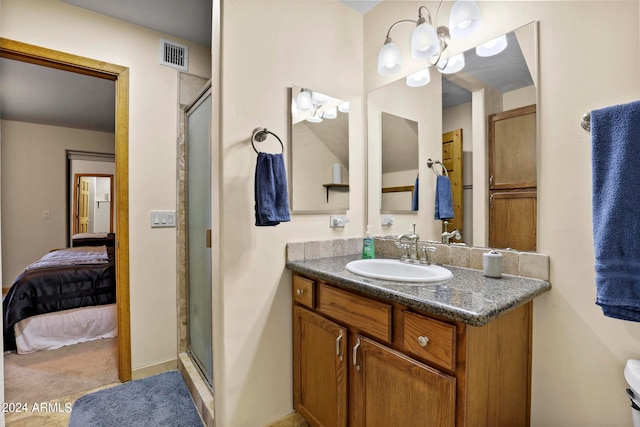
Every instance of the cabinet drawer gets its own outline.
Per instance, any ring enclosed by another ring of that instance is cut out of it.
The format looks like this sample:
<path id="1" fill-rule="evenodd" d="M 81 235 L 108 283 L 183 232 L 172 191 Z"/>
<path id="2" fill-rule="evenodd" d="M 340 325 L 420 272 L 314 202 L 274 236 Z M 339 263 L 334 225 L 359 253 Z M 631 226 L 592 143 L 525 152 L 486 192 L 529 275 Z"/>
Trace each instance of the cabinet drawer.
<path id="1" fill-rule="evenodd" d="M 322 284 L 318 286 L 317 310 L 339 322 L 358 330 L 364 334 L 385 342 L 390 343 L 392 339 L 392 330 L 391 326 L 392 308 L 390 304 L 383 303 L 345 291 Z"/>
<path id="2" fill-rule="evenodd" d="M 293 302 L 300 304 L 313 309 L 315 304 L 314 281 L 301 277 L 297 275 L 293 275 L 293 284 L 292 288 L 293 292 Z"/>
<path id="3" fill-rule="evenodd" d="M 404 350 L 419 359 L 436 364 L 451 371 L 455 370 L 456 338 L 456 326 L 410 312 L 404 312 L 404 323 L 403 344 Z"/>

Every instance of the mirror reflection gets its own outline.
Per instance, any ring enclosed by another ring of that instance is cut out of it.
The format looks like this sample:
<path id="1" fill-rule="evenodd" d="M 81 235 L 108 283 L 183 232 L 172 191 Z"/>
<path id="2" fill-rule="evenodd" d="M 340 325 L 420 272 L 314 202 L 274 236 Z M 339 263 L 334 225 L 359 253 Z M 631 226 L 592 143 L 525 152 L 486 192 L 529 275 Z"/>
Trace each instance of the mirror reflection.
<path id="1" fill-rule="evenodd" d="M 422 172 L 420 176 L 420 199 L 417 229 L 434 239 L 442 232 L 459 230 L 462 240 L 450 239 L 452 243 L 532 251 L 536 250 L 537 202 L 536 129 L 537 125 L 536 102 L 536 25 L 532 23 L 463 53 L 465 67 L 451 75 L 429 67 L 430 81 L 422 86 L 403 78 L 371 92 L 368 97 L 368 110 L 389 112 L 418 121 L 420 129 L 418 166 Z M 454 217 L 446 222 L 434 220 L 436 174 L 426 167 L 427 158 L 442 162 L 448 172 L 451 183 Z M 393 154 L 384 150 L 383 126 L 378 126 L 376 114 L 368 114 L 369 147 L 381 144 L 381 158 L 379 163 L 370 155 L 369 188 L 381 188 L 385 173 L 383 166 Z M 496 46 L 505 47 L 487 56 L 486 50 Z M 376 164 L 381 165 L 380 176 L 373 171 Z M 439 100 L 437 108 L 425 98 Z M 380 206 L 383 214 L 387 205 L 383 202 Z M 371 190 L 369 197 L 378 197 Z"/>
<path id="2" fill-rule="evenodd" d="M 451 177 L 453 204 L 462 210 L 462 214 L 449 221 L 449 230 L 458 229 L 462 234 L 464 242 L 471 245 L 532 251 L 536 250 L 536 206 L 537 202 L 536 183 L 536 91 L 534 79 L 535 37 L 533 23 L 464 52 L 465 69 L 453 74 L 442 74 L 443 108 L 443 162 L 447 168 L 454 171 Z M 461 134 L 462 155 L 459 164 L 455 164 L 456 155 L 450 156 L 445 140 L 451 140 L 453 148 L 455 138 L 450 132 Z M 458 174 L 454 173 L 458 167 L 462 170 Z"/>
<path id="3" fill-rule="evenodd" d="M 113 183 L 113 175 L 75 174 L 74 179 L 75 184 L 74 191 L 73 234 L 86 233 L 94 233 L 113 232 L 113 212 L 112 205 Z"/>
<path id="4" fill-rule="evenodd" d="M 413 120 L 388 113 L 382 111 L 381 116 L 382 182 L 381 208 L 383 212 L 404 211 L 417 211 L 419 206 L 418 195 L 419 184 L 418 173 L 418 122 Z"/>
<path id="5" fill-rule="evenodd" d="M 289 187 L 291 211 L 296 212 L 345 212 L 349 207 L 349 103 L 311 89 L 294 86 L 291 90 L 290 116 L 291 122 L 289 157 Z"/>

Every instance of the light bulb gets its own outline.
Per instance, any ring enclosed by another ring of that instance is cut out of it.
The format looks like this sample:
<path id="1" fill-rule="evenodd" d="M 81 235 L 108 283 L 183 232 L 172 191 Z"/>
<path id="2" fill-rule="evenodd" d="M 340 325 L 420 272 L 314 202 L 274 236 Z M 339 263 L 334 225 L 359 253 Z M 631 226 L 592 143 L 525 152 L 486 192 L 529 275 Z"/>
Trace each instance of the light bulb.
<path id="1" fill-rule="evenodd" d="M 297 104 L 298 110 L 303 111 L 308 111 L 312 109 L 313 107 L 311 96 L 307 90 L 303 89 L 302 89 L 300 93 L 298 95 L 296 100 Z"/>
<path id="2" fill-rule="evenodd" d="M 501 36 L 476 47 L 476 55 L 483 57 L 487 57 L 495 55 L 505 50 L 508 44 L 507 39 L 505 34 Z"/>
<path id="3" fill-rule="evenodd" d="M 474 0 L 457 0 L 453 5 L 449 17 L 449 22 L 450 34 L 452 38 L 460 38 L 469 36 L 478 30 L 481 25 L 481 17 L 480 10 L 477 4 Z"/>

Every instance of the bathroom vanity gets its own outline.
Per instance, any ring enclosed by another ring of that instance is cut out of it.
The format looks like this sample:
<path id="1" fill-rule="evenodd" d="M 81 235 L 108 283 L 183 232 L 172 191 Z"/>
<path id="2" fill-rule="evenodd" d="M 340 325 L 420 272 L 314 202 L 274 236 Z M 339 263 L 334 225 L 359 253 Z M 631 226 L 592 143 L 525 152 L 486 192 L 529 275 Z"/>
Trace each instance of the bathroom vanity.
<path id="1" fill-rule="evenodd" d="M 453 278 L 444 282 L 411 284 L 365 278 L 346 271 L 346 264 L 360 256 L 351 255 L 289 262 L 286 266 L 293 271 L 293 334 L 294 408 L 314 426 L 365 426 L 369 427 L 408 426 L 528 426 L 530 416 L 532 299 L 550 289 L 550 284 L 546 281 L 506 275 L 499 279 L 485 278 L 481 271 L 447 266 L 453 273 Z"/>

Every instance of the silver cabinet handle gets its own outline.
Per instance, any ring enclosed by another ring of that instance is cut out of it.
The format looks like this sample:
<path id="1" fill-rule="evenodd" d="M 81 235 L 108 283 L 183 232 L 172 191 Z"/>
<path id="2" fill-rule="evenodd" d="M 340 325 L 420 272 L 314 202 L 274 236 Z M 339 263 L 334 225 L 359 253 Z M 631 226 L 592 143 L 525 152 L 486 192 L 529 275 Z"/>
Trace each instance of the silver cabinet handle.
<path id="1" fill-rule="evenodd" d="M 490 175 L 489 180 L 489 187 L 491 188 L 493 187 L 494 177 L 493 175 Z"/>
<path id="2" fill-rule="evenodd" d="M 305 292 L 304 291 L 303 289 L 297 289 L 296 293 L 300 296 L 301 295 Z"/>
<path id="3" fill-rule="evenodd" d="M 360 370 L 360 366 L 357 361 L 357 352 L 361 344 L 361 342 L 359 338 L 357 338 L 356 341 L 356 343 L 353 349 L 353 364 L 358 371 Z"/>
<path id="4" fill-rule="evenodd" d="M 343 332 L 341 329 L 339 332 L 339 335 L 336 340 L 336 356 L 338 356 L 339 360 L 342 361 L 343 361 L 343 357 L 341 353 L 341 341 L 343 337 Z"/>
<path id="5" fill-rule="evenodd" d="M 425 336 L 419 336 L 417 340 L 420 346 L 425 347 L 426 347 L 429 342 L 429 338 Z"/>

